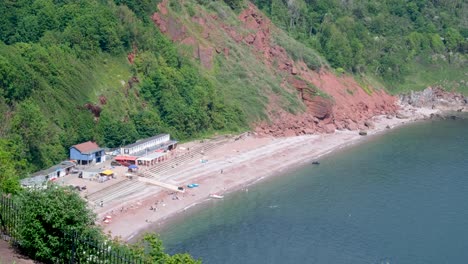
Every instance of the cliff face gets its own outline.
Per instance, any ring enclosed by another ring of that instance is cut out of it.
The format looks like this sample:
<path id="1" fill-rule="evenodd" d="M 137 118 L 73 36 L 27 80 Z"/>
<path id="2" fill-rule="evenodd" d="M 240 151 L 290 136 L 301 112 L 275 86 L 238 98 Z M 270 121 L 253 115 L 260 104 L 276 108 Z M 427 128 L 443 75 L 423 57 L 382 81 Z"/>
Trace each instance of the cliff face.
<path id="1" fill-rule="evenodd" d="M 397 109 L 396 98 L 383 91 L 367 86 L 363 87 L 350 76 L 336 76 L 324 62 L 316 66 L 305 63 L 303 59 L 291 56 L 291 51 L 280 45 L 276 38 L 276 34 L 284 34 L 269 21 L 255 6 L 251 4 L 237 16 L 235 23 L 225 23 L 226 17 L 222 18 L 219 14 L 211 14 L 202 9 L 188 19 L 180 19 L 168 9 L 166 0 L 158 5 L 159 11 L 151 17 L 158 28 L 175 42 L 192 47 L 192 56 L 199 60 L 202 67 L 209 71 L 213 71 L 213 65 L 219 55 L 229 63 L 236 63 L 240 64 L 244 62 L 229 58 L 232 45 L 241 48 L 256 60 L 258 64 L 267 69 L 263 74 L 274 76 L 279 85 L 284 92 L 293 95 L 296 104 L 301 105 L 302 111 L 287 111 L 281 101 L 281 92 L 272 93 L 265 89 L 263 94 L 268 100 L 264 110 L 269 120 L 252 120 L 256 132 L 260 134 L 270 134 L 276 136 L 287 136 L 316 133 L 330 133 L 337 129 L 341 130 L 346 129 L 352 130 L 365 129 L 365 121 L 376 115 L 394 113 Z M 249 83 L 249 79 L 270 78 L 270 76 L 253 76 L 247 71 L 245 81 Z M 241 101 L 249 98 L 240 98 Z M 187 21 L 194 24 L 189 25 Z"/>

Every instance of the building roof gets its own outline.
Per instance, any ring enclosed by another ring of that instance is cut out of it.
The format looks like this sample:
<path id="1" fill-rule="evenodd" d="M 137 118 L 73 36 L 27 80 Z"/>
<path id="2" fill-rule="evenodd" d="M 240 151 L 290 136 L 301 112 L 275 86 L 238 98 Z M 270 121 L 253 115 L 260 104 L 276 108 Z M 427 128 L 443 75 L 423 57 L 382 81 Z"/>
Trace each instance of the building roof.
<path id="1" fill-rule="evenodd" d="M 74 148 L 81 152 L 83 154 L 89 154 L 103 150 L 94 142 L 90 141 L 87 142 L 81 143 L 82 144 L 73 145 L 72 148 Z"/>
<path id="2" fill-rule="evenodd" d="M 151 141 L 155 139 L 169 135 L 170 134 L 161 134 L 148 138 L 140 140 L 134 143 L 123 147 L 124 148 L 132 148 L 141 144 L 143 144 L 147 142 Z"/>
<path id="3" fill-rule="evenodd" d="M 137 160 L 138 157 L 134 156 L 116 156 L 114 159 L 117 161 L 133 161 Z"/>
<path id="4" fill-rule="evenodd" d="M 50 174 L 51 173 L 65 169 L 72 167 L 74 167 L 76 164 L 74 162 L 68 161 L 64 161 L 59 164 L 53 166 L 47 169 L 36 172 L 31 175 L 32 177 L 37 176 L 46 176 Z"/>

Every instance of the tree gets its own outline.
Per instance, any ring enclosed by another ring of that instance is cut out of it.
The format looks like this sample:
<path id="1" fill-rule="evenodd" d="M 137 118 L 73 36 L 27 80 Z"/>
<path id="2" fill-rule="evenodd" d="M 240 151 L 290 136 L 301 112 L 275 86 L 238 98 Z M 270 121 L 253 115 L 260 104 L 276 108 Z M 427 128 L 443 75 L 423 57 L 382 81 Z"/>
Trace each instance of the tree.
<path id="1" fill-rule="evenodd" d="M 230 6 L 232 10 L 233 9 L 235 10 L 241 8 L 243 6 L 244 2 L 244 0 L 224 0 L 224 2 Z"/>
<path id="2" fill-rule="evenodd" d="M 21 142 L 9 139 L 0 138 L 0 191 L 4 193 L 10 193 L 14 194 L 18 193 L 21 189 L 19 183 L 19 179 L 18 175 L 25 170 L 26 166 L 26 161 L 24 158 L 24 154 L 22 150 Z"/>
<path id="3" fill-rule="evenodd" d="M 65 187 L 61 187 L 51 184 L 44 190 L 33 189 L 21 193 L 18 200 L 18 205 L 22 212 L 18 225 L 18 232 L 20 244 L 20 248 L 25 254 L 45 263 L 53 263 L 65 258 L 72 246 L 63 239 L 68 234 L 72 232 L 77 232 L 81 234 L 98 234 L 98 228 L 94 225 L 95 219 L 95 215 L 87 206 L 86 202 L 74 191 Z"/>
<path id="4" fill-rule="evenodd" d="M 463 41 L 463 37 L 459 32 L 459 31 L 453 28 L 449 28 L 446 32 L 445 39 L 445 44 L 448 50 L 452 52 L 456 52 L 460 48 Z"/>
<path id="5" fill-rule="evenodd" d="M 164 248 L 162 242 L 158 236 L 150 233 L 145 235 L 138 245 L 133 250 L 139 255 L 144 257 L 145 263 L 162 264 L 201 264 L 201 260 L 195 260 L 188 254 L 176 254 L 172 256 L 164 252 Z"/>

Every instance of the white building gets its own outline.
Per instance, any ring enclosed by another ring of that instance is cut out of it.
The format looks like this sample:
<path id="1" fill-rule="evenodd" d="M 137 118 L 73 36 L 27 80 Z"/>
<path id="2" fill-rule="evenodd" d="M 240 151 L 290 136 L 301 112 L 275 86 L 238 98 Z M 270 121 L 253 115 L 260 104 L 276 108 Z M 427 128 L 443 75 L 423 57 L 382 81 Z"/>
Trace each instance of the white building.
<path id="1" fill-rule="evenodd" d="M 122 147 L 120 151 L 120 155 L 130 155 L 145 154 L 145 151 L 149 151 L 157 149 L 171 150 L 175 148 L 178 142 L 170 139 L 170 134 L 161 134 L 156 136 L 141 140 L 140 140 L 135 143 Z"/>

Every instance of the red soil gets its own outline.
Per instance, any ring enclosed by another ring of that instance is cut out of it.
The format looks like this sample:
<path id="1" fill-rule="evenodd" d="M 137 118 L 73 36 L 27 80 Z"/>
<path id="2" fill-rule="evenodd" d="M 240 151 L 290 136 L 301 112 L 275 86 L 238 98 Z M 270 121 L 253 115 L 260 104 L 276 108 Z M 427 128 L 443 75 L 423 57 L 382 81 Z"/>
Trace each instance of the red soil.
<path id="1" fill-rule="evenodd" d="M 301 61 L 294 61 L 287 53 L 284 48 L 275 44 L 271 40 L 271 30 L 273 26 L 270 20 L 263 15 L 253 4 L 249 4 L 247 8 L 241 12 L 238 17 L 243 26 L 251 33 L 244 36 L 233 27 L 223 24 L 217 16 L 210 17 L 221 23 L 221 29 L 239 45 L 250 45 L 253 49 L 254 55 L 266 65 L 278 72 L 286 73 L 289 77 L 283 79 L 282 86 L 286 89 L 291 86 L 296 89 L 306 108 L 305 112 L 295 115 L 280 108 L 274 95 L 269 95 L 269 105 L 267 109 L 270 121 L 257 124 L 255 129 L 258 134 L 270 134 L 276 136 L 287 136 L 316 133 L 331 133 L 336 129 L 348 129 L 352 130 L 365 129 L 365 121 L 376 115 L 393 113 L 397 110 L 396 99 L 382 90 L 367 88 L 368 92 L 364 91 L 351 76 L 336 76 L 325 67 L 315 71 L 309 68 Z M 229 49 L 221 47 L 215 43 L 211 43 L 212 47 L 203 46 L 193 37 L 188 35 L 185 26 L 174 18 L 168 16 L 167 7 L 167 0 L 163 0 L 158 6 L 160 12 L 155 14 L 151 17 L 159 29 L 174 41 L 181 42 L 195 47 L 194 57 L 199 58 L 202 65 L 209 70 L 212 66 L 213 57 L 223 54 L 227 58 L 229 54 Z M 201 17 L 193 17 L 191 21 L 203 27 L 203 39 L 211 40 L 210 32 L 214 32 L 217 28 L 206 19 Z M 319 91 L 328 95 L 323 97 L 319 96 Z"/>

